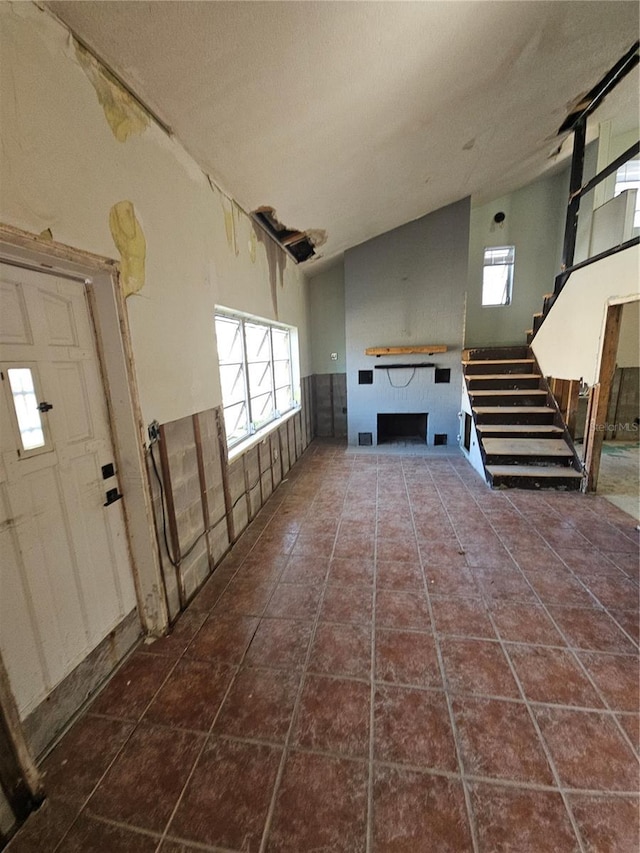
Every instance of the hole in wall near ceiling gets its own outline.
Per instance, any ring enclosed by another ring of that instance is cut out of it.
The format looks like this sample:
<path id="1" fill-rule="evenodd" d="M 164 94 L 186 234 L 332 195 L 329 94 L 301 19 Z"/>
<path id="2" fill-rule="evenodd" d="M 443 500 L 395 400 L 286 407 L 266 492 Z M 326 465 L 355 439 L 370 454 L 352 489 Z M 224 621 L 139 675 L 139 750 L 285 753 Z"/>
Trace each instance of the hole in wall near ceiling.
<path id="1" fill-rule="evenodd" d="M 292 258 L 297 263 L 302 263 L 315 255 L 318 240 L 313 238 L 309 233 L 286 227 L 278 220 L 274 208 L 267 206 L 261 206 L 251 213 L 254 219 Z M 322 235 L 323 232 L 316 232 Z"/>

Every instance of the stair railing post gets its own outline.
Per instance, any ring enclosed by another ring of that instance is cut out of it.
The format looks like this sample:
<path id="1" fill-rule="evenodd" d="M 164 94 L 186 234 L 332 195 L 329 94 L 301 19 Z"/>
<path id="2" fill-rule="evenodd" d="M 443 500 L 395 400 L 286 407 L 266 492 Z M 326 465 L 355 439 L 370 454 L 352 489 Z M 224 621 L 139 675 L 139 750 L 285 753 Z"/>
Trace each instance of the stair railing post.
<path id="1" fill-rule="evenodd" d="M 576 241 L 580 200 L 580 190 L 582 185 L 586 137 L 586 117 L 581 117 L 574 127 L 574 143 L 570 177 L 569 200 L 566 221 L 561 270 L 565 270 L 573 265 Z"/>

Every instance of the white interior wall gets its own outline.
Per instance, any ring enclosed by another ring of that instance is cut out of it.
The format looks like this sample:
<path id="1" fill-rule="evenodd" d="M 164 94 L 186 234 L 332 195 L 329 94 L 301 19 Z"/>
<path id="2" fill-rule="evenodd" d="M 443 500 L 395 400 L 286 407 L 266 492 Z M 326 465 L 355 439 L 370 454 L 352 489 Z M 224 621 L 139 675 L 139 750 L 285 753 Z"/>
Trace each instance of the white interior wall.
<path id="1" fill-rule="evenodd" d="M 210 182 L 182 148 L 152 121 L 124 142 L 117 141 L 92 83 L 79 60 L 68 31 L 31 3 L 0 4 L 2 72 L 0 79 L 0 120 L 2 125 L 0 221 L 36 234 L 50 228 L 54 240 L 108 257 L 119 258 L 109 227 L 109 213 L 113 205 L 124 200 L 132 202 L 146 239 L 146 281 L 140 292 L 128 297 L 127 304 L 138 384 L 144 420 L 166 422 L 221 404 L 213 324 L 214 305 L 219 304 L 298 326 L 302 376 L 311 372 L 306 291 L 302 270 L 287 258 L 281 284 L 277 269 L 270 270 L 266 247 L 256 238 L 250 219 Z M 273 266 L 280 250 L 271 253 Z"/>
<path id="2" fill-rule="evenodd" d="M 634 246 L 572 273 L 533 341 L 532 347 L 544 375 L 562 379 L 581 379 L 589 385 L 595 384 L 598 380 L 604 326 L 609 303 L 640 298 L 638 274 L 640 259 L 640 247 Z"/>

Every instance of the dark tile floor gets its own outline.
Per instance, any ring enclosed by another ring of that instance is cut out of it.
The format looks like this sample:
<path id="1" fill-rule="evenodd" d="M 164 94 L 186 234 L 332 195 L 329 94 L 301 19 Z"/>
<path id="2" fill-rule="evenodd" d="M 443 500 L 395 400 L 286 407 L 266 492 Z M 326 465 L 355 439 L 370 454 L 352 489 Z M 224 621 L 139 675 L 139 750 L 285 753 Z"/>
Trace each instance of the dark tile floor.
<path id="1" fill-rule="evenodd" d="M 165 639 L 139 647 L 43 764 L 48 800 L 14 839 L 9 851 L 141 851 L 175 853 L 200 850 L 350 853 L 435 853 L 475 851 L 638 853 L 638 535 L 634 520 L 603 499 L 571 493 L 490 492 L 461 457 L 360 456 L 328 444 L 313 445 Z"/>

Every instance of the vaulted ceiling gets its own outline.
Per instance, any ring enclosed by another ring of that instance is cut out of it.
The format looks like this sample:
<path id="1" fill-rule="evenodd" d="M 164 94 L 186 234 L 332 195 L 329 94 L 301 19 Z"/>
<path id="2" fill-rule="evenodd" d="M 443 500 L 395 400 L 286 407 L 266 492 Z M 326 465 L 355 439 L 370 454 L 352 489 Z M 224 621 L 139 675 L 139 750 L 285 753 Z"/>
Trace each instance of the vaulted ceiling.
<path id="1" fill-rule="evenodd" d="M 326 241 L 317 252 L 326 261 L 350 247 L 465 196 L 484 202 L 521 186 L 552 169 L 571 150 L 556 133 L 570 109 L 634 42 L 638 31 L 637 2 L 553 0 L 549 2 L 393 2 L 193 2 L 51 2 L 47 4 L 173 132 L 202 168 L 248 212 L 268 204 L 287 228 L 326 231 Z M 637 126 L 637 73 L 623 96 L 626 121 Z M 320 262 L 312 259 L 304 265 L 311 274 Z M 621 112 L 612 99 L 602 110 Z"/>

